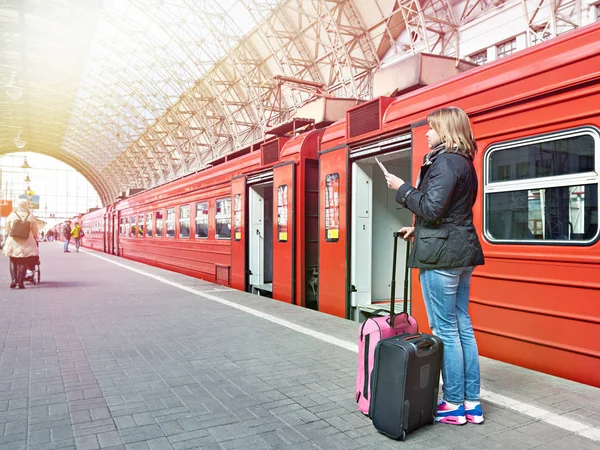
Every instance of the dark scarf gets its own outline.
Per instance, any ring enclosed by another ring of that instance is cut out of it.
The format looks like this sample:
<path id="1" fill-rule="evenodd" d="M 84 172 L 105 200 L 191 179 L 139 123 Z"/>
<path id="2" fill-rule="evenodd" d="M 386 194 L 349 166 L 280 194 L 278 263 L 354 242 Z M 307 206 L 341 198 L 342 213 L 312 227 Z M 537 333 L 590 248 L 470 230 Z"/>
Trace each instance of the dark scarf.
<path id="1" fill-rule="evenodd" d="M 423 165 L 418 176 L 416 185 L 418 189 L 420 185 L 421 179 L 429 169 L 429 166 L 431 166 L 437 157 L 444 153 L 456 153 L 461 155 L 467 158 L 472 159 L 463 152 L 459 148 L 455 147 L 449 149 L 442 143 L 440 143 L 424 156 L 423 161 Z"/>
<path id="2" fill-rule="evenodd" d="M 467 159 L 473 159 L 463 151 L 457 147 L 453 147 L 448 149 L 443 143 L 439 144 L 423 157 L 423 166 L 432 164 L 435 159 L 442 153 L 456 153 L 466 157 Z"/>

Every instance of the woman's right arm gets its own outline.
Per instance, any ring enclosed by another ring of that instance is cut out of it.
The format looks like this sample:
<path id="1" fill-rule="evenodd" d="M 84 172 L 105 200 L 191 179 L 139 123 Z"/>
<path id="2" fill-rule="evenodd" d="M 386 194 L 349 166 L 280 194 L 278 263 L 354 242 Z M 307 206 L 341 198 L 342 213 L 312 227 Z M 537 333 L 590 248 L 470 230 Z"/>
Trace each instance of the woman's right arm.
<path id="1" fill-rule="evenodd" d="M 455 173 L 455 169 L 450 163 L 451 159 L 451 155 L 441 155 L 430 168 L 427 177 L 428 179 L 426 192 L 421 192 L 406 183 L 399 188 L 396 195 L 396 199 L 405 199 L 405 206 L 416 215 L 421 217 L 428 222 L 434 222 L 440 219 L 444 216 L 450 205 L 457 182 L 457 178 Z"/>

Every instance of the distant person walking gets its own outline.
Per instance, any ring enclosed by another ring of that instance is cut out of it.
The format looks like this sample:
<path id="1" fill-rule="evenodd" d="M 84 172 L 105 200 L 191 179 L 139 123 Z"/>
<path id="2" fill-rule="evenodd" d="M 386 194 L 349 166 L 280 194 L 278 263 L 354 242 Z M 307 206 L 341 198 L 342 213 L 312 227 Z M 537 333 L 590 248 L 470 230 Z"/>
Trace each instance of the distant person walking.
<path id="1" fill-rule="evenodd" d="M 81 237 L 83 237 L 83 231 L 81 225 L 76 221 L 73 228 L 70 233 L 74 240 L 76 248 L 76 251 L 79 252 L 80 244 Z"/>
<path id="2" fill-rule="evenodd" d="M 10 258 L 10 266 L 11 282 L 9 287 L 12 289 L 16 287 L 20 289 L 25 289 L 24 282 L 25 274 L 28 266 L 34 265 L 38 259 L 39 253 L 36 237 L 38 234 L 38 227 L 36 218 L 30 212 L 27 200 L 20 200 L 15 209 L 7 218 L 6 230 L 7 236 L 3 251 L 5 255 Z"/>
<path id="3" fill-rule="evenodd" d="M 63 226 L 62 229 L 63 238 L 65 239 L 64 244 L 64 252 L 71 252 L 69 251 L 69 247 L 71 236 L 71 230 L 72 232 L 71 224 L 71 220 L 67 220 Z"/>

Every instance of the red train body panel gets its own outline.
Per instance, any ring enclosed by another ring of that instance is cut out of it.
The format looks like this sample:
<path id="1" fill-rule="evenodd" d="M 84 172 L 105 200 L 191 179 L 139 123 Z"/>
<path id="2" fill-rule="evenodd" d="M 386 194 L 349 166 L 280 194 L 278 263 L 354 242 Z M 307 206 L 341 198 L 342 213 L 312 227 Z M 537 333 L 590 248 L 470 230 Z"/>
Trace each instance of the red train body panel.
<path id="1" fill-rule="evenodd" d="M 238 151 L 208 169 L 133 196 L 84 216 L 85 246 L 234 287 L 345 318 L 360 319 L 389 299 L 390 232 L 411 223 L 411 213 L 398 207 L 373 159 L 377 155 L 391 171 L 414 183 L 426 150 L 427 113 L 450 104 L 464 108 L 471 118 L 479 149 L 475 162 L 480 178 L 480 192 L 473 212 L 487 262 L 475 270 L 472 286 L 471 312 L 482 355 L 600 387 L 600 280 L 600 245 L 598 241 L 598 178 L 600 159 L 600 24 L 594 24 L 434 85 L 394 98 L 382 97 L 347 110 L 344 120 L 289 138 L 274 138 Z M 422 328 L 426 328 L 427 320 L 416 271 L 413 271 L 411 308 Z"/>

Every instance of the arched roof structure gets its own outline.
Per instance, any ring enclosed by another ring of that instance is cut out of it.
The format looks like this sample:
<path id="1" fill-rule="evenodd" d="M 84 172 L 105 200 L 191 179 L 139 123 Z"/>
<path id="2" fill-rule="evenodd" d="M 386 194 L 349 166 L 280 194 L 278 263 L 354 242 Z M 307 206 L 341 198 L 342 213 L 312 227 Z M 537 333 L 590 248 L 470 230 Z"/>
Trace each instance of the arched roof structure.
<path id="1" fill-rule="evenodd" d="M 386 53 L 416 52 L 418 47 L 435 53 L 457 55 L 457 27 L 476 17 L 489 6 L 487 0 L 466 1 L 458 12 L 448 0 L 101 0 L 0 0 L 0 87 L 16 86 L 22 89 L 21 99 L 13 100 L 0 91 L 0 154 L 17 150 L 12 143 L 20 130 L 27 150 L 42 153 L 66 162 L 84 175 L 97 190 L 103 203 L 108 204 L 127 188 L 148 188 L 205 167 L 212 160 L 264 137 L 265 129 L 289 118 L 311 95 L 310 86 L 285 85 L 285 76 L 322 85 L 325 92 L 339 97 L 367 99 L 372 97 L 372 77 Z M 408 42 L 397 42 L 401 33 L 408 35 Z"/>

